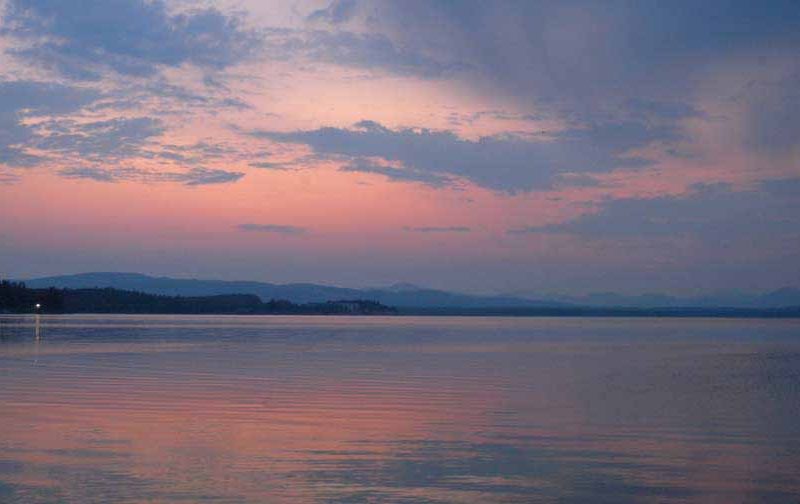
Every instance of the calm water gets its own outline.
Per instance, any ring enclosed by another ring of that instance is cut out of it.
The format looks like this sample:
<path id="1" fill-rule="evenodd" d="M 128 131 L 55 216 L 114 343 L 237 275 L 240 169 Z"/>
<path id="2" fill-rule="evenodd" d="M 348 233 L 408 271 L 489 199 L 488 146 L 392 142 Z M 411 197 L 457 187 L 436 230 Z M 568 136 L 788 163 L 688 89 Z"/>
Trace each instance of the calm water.
<path id="1" fill-rule="evenodd" d="M 0 502 L 38 503 L 205 502 L 309 503 L 314 502 L 460 503 L 597 502 L 800 502 L 800 321 L 442 318 L 68 316 L 42 318 L 38 330 L 32 318 L 1 316 L 0 325 Z"/>

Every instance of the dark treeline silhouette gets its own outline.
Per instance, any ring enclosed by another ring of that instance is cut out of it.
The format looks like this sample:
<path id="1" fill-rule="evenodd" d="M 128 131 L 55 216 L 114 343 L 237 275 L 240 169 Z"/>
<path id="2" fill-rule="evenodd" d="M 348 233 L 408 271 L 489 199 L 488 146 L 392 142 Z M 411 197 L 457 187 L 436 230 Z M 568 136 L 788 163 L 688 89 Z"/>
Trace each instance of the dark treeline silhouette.
<path id="1" fill-rule="evenodd" d="M 64 310 L 64 291 L 55 288 L 41 289 L 31 289 L 26 287 L 24 283 L 2 280 L 0 283 L 0 312 L 9 312 L 13 313 L 34 311 L 37 304 L 47 307 L 49 311 L 58 312 Z"/>
<path id="2" fill-rule="evenodd" d="M 357 315 L 386 314 L 436 316 L 498 316 L 609 317 L 659 317 L 800 318 L 800 307 L 772 308 L 728 308 L 676 307 L 652 308 L 568 306 L 560 307 L 467 307 L 415 308 L 405 307 L 398 309 L 370 300 L 332 301 L 317 303 L 298 304 L 285 300 L 262 301 L 258 296 L 250 294 L 231 294 L 204 296 L 171 296 L 108 288 L 64 289 L 32 289 L 19 282 L 0 281 L 0 313 L 101 313 L 140 314 L 242 314 Z M 38 304 L 42 305 L 40 309 L 34 308 Z"/>
<path id="3" fill-rule="evenodd" d="M 265 303 L 256 295 L 241 294 L 189 297 L 156 295 L 108 288 L 98 289 L 29 289 L 22 283 L 2 281 L 0 285 L 0 312 L 17 313 L 31 313 L 37 311 L 36 304 L 42 305 L 38 310 L 43 313 L 114 313 L 137 314 L 314 314 L 327 315 L 350 314 L 360 315 L 397 313 L 395 309 L 373 301 L 361 300 L 331 301 L 323 303 L 297 304 L 284 300 L 272 300 Z"/>

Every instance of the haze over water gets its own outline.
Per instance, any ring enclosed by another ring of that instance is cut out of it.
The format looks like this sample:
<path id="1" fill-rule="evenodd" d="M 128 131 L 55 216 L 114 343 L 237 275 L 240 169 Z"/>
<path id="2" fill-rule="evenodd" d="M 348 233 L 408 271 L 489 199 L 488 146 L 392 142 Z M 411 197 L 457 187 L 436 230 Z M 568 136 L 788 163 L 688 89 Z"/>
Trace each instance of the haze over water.
<path id="1" fill-rule="evenodd" d="M 0 327 L 0 502 L 263 502 L 288 503 L 343 502 L 794 502 L 800 495 L 800 321 L 790 320 L 575 319 L 275 317 L 43 316 L 38 339 L 32 317 L 1 316 Z"/>

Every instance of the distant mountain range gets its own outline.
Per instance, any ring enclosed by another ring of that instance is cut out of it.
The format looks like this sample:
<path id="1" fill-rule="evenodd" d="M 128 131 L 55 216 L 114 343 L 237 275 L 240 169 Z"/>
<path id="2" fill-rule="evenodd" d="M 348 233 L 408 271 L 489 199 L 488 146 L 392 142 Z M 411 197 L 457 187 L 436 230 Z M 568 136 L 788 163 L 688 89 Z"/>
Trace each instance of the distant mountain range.
<path id="1" fill-rule="evenodd" d="M 494 296 L 478 296 L 424 288 L 402 283 L 383 288 L 367 289 L 353 289 L 307 283 L 279 284 L 261 282 L 184 279 L 157 277 L 134 273 L 109 273 L 101 272 L 39 278 L 24 281 L 29 287 L 38 288 L 54 287 L 63 288 L 110 288 L 173 296 L 205 296 L 235 294 L 254 294 L 266 302 L 273 299 L 287 300 L 296 303 L 317 303 L 345 299 L 365 299 L 400 308 L 552 308 L 576 306 L 608 307 L 661 308 L 697 307 L 765 308 L 800 307 L 800 289 L 786 288 L 766 293 L 754 294 L 733 291 L 699 297 L 678 297 L 659 294 L 628 296 L 610 292 L 592 294 L 584 296 L 554 296 L 544 299 L 533 294 L 524 292 Z"/>
<path id="2" fill-rule="evenodd" d="M 800 289 L 787 287 L 765 293 L 749 293 L 731 290 L 701 296 L 687 297 L 681 297 L 655 293 L 636 295 L 624 295 L 612 292 L 594 293 L 582 296 L 551 296 L 547 299 L 572 305 L 599 307 L 667 308 L 693 307 L 698 308 L 716 308 L 720 307 L 735 308 L 767 308 L 800 307 Z M 517 292 L 513 296 L 525 298 L 532 294 Z"/>
<path id="3" fill-rule="evenodd" d="M 107 288 L 68 289 L 64 288 L 29 288 L 22 283 L 0 281 L 0 314 L 65 314 L 78 313 L 131 314 L 242 315 L 397 315 L 399 310 L 372 301 L 358 300 L 344 300 L 319 303 L 299 304 L 284 300 L 262 301 L 258 296 L 250 294 L 228 294 L 196 297 L 188 296 L 170 296 Z"/>
<path id="4" fill-rule="evenodd" d="M 134 273 L 86 273 L 74 275 L 59 276 L 25 280 L 26 285 L 33 288 L 53 287 L 74 289 L 89 288 L 110 288 L 173 296 L 206 296 L 230 294 L 254 294 L 266 302 L 273 299 L 287 300 L 298 304 L 317 303 L 346 299 L 358 299 L 369 300 L 393 307 L 434 308 L 497 308 L 520 307 L 560 307 L 569 305 L 558 301 L 542 301 L 526 298 L 499 296 L 476 296 L 422 288 L 407 284 L 397 284 L 384 289 L 353 289 L 306 283 L 278 284 L 260 282 L 183 279 L 164 277 L 155 277 Z"/>

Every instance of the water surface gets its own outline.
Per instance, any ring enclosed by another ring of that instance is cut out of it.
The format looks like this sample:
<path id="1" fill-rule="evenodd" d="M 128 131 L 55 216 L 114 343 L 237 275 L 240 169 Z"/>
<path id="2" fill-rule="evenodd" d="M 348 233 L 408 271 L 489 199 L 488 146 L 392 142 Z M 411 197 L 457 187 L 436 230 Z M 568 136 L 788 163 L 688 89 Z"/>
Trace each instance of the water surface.
<path id="1" fill-rule="evenodd" d="M 55 316 L 35 319 L 0 315 L 0 502 L 29 503 L 199 502 L 310 503 L 315 502 L 464 503 L 611 502 L 798 502 L 800 491 L 800 321 L 730 320 L 531 318 Z"/>

